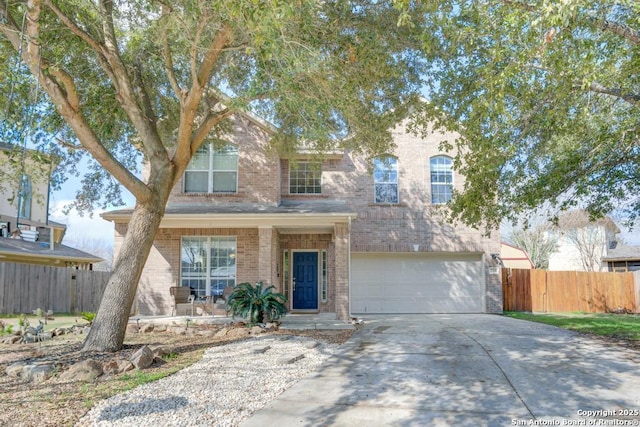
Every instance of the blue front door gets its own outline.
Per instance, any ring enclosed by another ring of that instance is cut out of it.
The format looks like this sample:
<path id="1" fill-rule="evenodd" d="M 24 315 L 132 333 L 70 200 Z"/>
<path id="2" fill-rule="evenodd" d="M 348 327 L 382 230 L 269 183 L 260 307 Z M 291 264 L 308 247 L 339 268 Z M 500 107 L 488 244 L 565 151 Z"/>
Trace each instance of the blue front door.
<path id="1" fill-rule="evenodd" d="M 318 309 L 318 252 L 294 252 L 293 257 L 293 266 L 292 270 L 293 274 L 293 303 L 292 307 L 294 310 L 313 309 Z"/>

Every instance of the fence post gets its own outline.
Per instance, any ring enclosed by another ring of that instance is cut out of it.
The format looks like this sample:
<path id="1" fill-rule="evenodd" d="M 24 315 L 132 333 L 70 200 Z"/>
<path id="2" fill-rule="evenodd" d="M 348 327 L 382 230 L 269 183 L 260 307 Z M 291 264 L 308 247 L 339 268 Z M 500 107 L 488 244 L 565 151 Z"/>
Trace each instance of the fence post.
<path id="1" fill-rule="evenodd" d="M 634 280 L 635 312 L 636 313 L 640 314 L 640 271 L 634 271 L 633 274 Z"/>

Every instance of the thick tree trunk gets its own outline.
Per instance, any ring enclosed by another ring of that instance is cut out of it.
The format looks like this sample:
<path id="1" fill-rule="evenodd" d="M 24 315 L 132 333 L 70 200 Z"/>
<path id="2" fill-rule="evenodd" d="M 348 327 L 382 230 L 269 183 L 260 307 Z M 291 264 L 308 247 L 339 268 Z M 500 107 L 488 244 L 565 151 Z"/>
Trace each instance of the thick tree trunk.
<path id="1" fill-rule="evenodd" d="M 138 204 L 133 212 L 124 241 L 114 266 L 113 272 L 108 282 L 95 319 L 90 331 L 84 343 L 83 351 L 114 352 L 122 348 L 128 320 L 140 277 L 144 266 L 149 254 L 164 212 L 165 201 L 154 200 L 154 202 L 143 205 Z"/>

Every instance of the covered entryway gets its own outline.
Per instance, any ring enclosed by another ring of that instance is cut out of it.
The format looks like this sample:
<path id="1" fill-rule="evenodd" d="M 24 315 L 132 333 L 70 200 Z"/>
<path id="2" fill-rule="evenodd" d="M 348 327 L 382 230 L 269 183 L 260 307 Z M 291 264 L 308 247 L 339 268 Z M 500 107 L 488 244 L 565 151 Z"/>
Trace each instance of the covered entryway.
<path id="1" fill-rule="evenodd" d="M 478 254 L 386 254 L 352 253 L 351 264 L 351 312 L 355 314 L 372 313 L 485 313 L 485 287 L 482 255 Z"/>

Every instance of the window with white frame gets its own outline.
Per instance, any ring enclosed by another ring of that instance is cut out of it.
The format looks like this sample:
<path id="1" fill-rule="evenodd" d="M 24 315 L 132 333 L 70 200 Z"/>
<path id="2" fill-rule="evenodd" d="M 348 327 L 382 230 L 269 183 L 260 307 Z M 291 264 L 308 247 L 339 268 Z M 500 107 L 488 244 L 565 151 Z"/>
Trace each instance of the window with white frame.
<path id="1" fill-rule="evenodd" d="M 181 243 L 181 261 L 180 280 L 181 286 L 189 286 L 198 298 L 206 296 L 221 296 L 226 286 L 235 286 L 236 276 L 236 238 L 232 236 L 183 236 Z"/>
<path id="2" fill-rule="evenodd" d="M 321 174 L 322 176 L 321 164 L 316 162 L 297 162 L 297 163 L 289 166 L 289 194 L 321 194 Z"/>
<path id="3" fill-rule="evenodd" d="M 388 156 L 374 159 L 374 197 L 375 203 L 388 203 L 393 204 L 398 203 L 398 160 L 394 157 Z"/>
<path id="4" fill-rule="evenodd" d="M 234 193 L 237 191 L 238 159 L 238 150 L 236 146 L 230 144 L 221 146 L 217 146 L 213 144 L 205 144 L 197 150 L 186 169 L 184 178 L 184 193 Z"/>
<path id="5" fill-rule="evenodd" d="M 446 156 L 436 156 L 431 158 L 430 163 L 431 191 L 431 199 L 433 204 L 444 204 L 451 200 L 453 193 L 453 176 L 452 159 Z"/>

